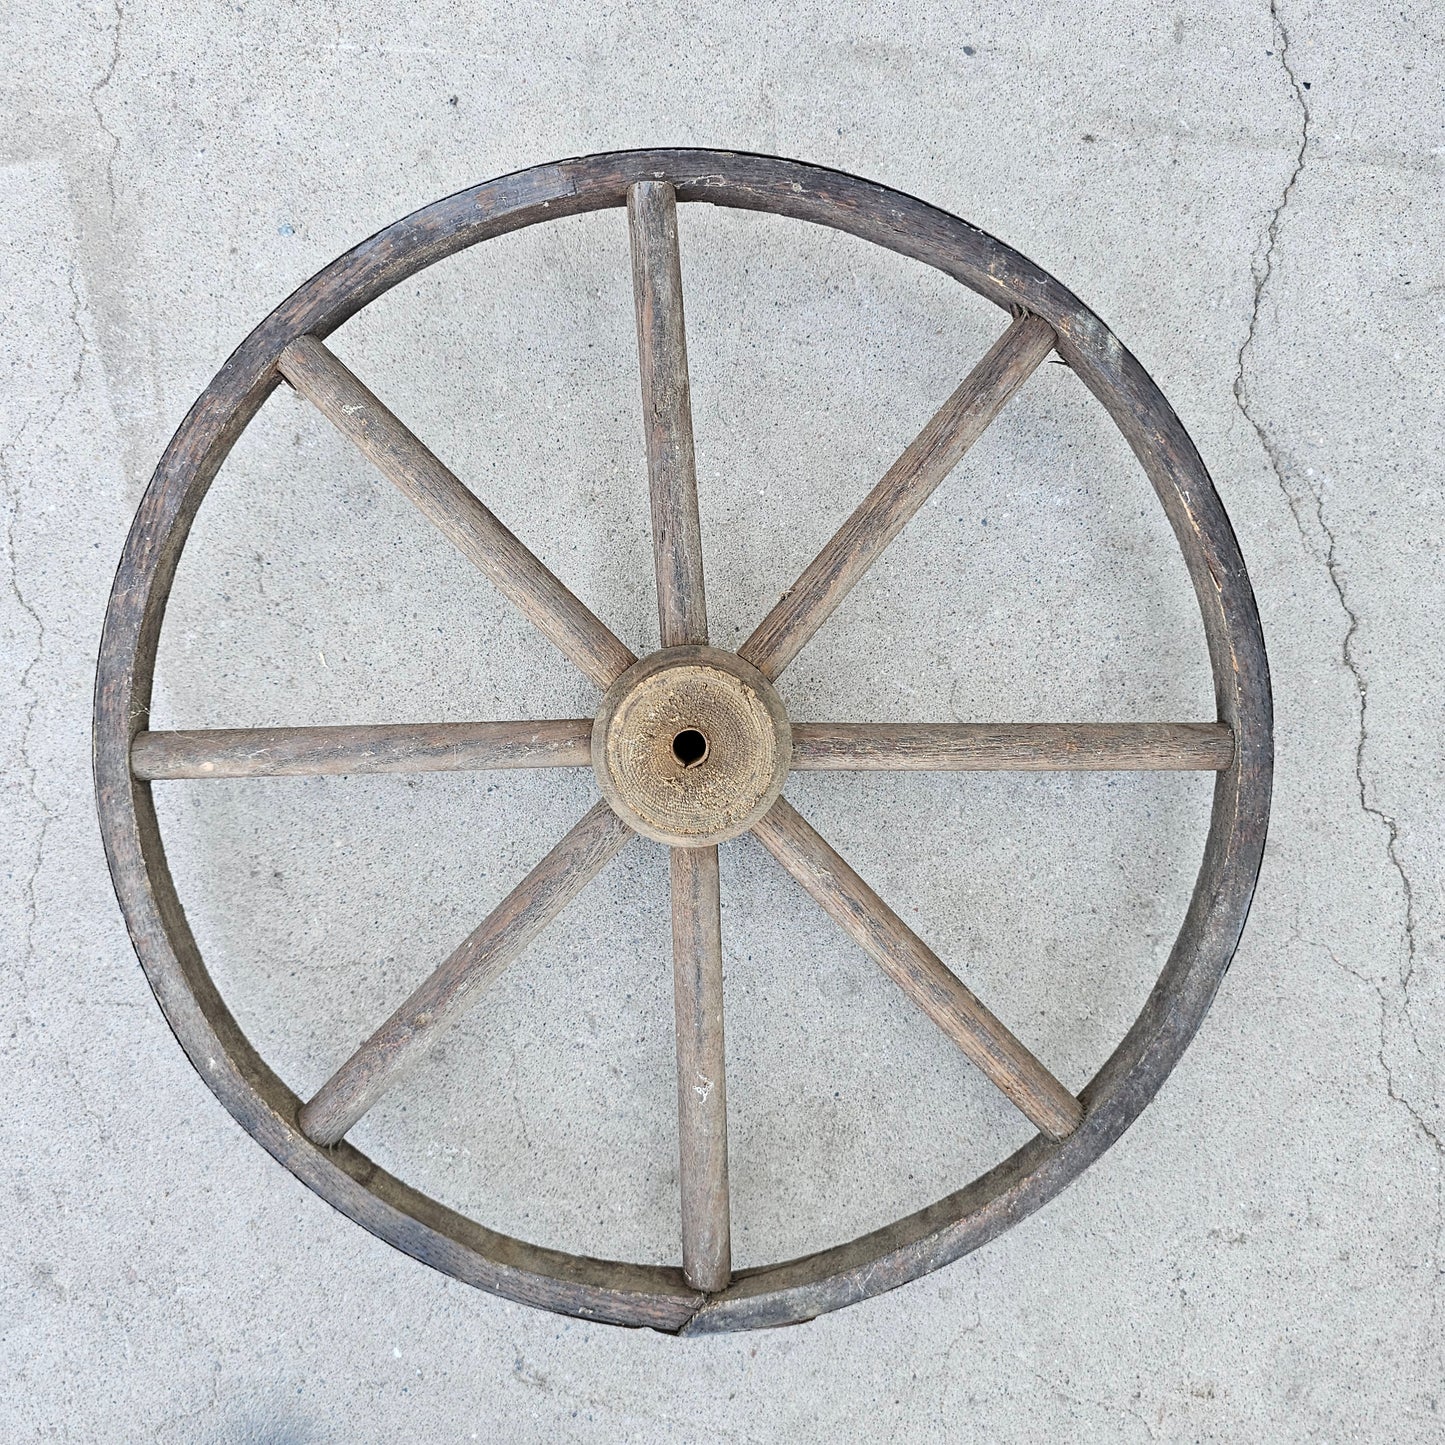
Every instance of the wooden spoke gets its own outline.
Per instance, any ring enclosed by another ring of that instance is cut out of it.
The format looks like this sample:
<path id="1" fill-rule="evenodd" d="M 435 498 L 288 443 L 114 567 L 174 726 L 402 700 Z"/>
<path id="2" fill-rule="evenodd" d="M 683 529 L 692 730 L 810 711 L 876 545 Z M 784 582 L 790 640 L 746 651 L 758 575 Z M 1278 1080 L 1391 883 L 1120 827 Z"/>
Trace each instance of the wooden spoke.
<path id="1" fill-rule="evenodd" d="M 1042 1132 L 1056 1139 L 1069 1135 L 1083 1119 L 1083 1111 L 1077 1100 L 938 958 L 785 799 L 780 798 L 752 831 L 783 867 Z"/>
<path id="2" fill-rule="evenodd" d="M 133 775 L 141 779 L 204 779 L 565 767 L 584 767 L 590 764 L 591 719 L 401 724 L 141 732 L 132 742 L 131 763 Z"/>
<path id="3" fill-rule="evenodd" d="M 738 653 L 769 678 L 777 677 L 959 461 L 1056 344 L 1056 334 L 1044 320 L 1027 315 L 1015 321 L 924 428 L 741 647 Z"/>
<path id="4" fill-rule="evenodd" d="M 708 638 L 675 195 L 668 182 L 641 181 L 628 188 L 627 200 L 650 495 L 657 597 L 662 648 L 707 644 Z M 715 846 L 671 849 L 671 872 L 683 1271 L 689 1285 L 711 1293 L 727 1288 L 731 1271 L 718 854 Z"/>
<path id="5" fill-rule="evenodd" d="M 723 974 L 720 922 L 718 849 L 714 846 L 672 849 L 671 872 L 683 1271 L 690 1286 L 712 1293 L 726 1288 L 730 1278 L 730 1221 L 723 1011 Z"/>
<path id="6" fill-rule="evenodd" d="M 450 956 L 345 1063 L 299 1113 L 302 1133 L 318 1144 L 334 1145 L 420 1058 L 476 992 L 496 978 L 634 835 L 604 802 L 598 802 Z"/>
<path id="7" fill-rule="evenodd" d="M 316 338 L 304 335 L 287 346 L 276 362 L 282 375 L 382 472 L 465 555 L 592 681 L 604 689 L 637 659 L 627 647 L 547 569 L 545 565 Z"/>
<path id="8" fill-rule="evenodd" d="M 663 648 L 708 642 L 678 237 L 676 199 L 672 184 L 645 180 L 630 187 L 627 198 L 644 417 L 648 457 L 657 596 Z"/>
<path id="9" fill-rule="evenodd" d="M 1069 770 L 1224 770 L 1232 765 L 1235 749 L 1234 732 L 1223 723 L 999 723 L 794 723 L 792 729 L 792 768 L 805 770 L 1034 771 Z"/>

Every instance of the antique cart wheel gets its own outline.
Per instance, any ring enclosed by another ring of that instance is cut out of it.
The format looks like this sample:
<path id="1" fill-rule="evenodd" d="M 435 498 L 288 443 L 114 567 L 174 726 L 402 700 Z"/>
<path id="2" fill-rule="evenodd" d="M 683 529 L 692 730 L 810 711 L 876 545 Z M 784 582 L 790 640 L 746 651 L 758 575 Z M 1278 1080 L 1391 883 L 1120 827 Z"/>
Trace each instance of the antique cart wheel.
<path id="1" fill-rule="evenodd" d="M 305 1183 L 368 1230 L 446 1273 L 522 1302 L 599 1320 L 691 1333 L 797 1322 L 899 1285 L 973 1250 L 1049 1200 L 1115 1141 L 1154 1095 L 1197 1029 L 1234 952 L 1263 852 L 1271 779 L 1271 706 L 1266 658 L 1253 596 L 1232 530 L 1198 454 L 1156 385 L 1097 317 L 1046 272 L 973 227 L 920 201 L 847 175 L 777 158 L 697 150 L 612 153 L 536 167 L 439 200 L 356 247 L 298 289 L 243 342 L 189 412 L 161 461 L 130 532 L 107 613 L 96 688 L 95 763 L 101 824 L 115 885 L 138 954 L 168 1020 L 201 1076 L 242 1125 Z M 1181 547 L 1203 615 L 1217 697 L 1217 720 L 1163 724 L 808 724 L 789 720 L 774 680 L 1051 350 L 1073 369 L 1115 420 L 1151 480 Z M 596 719 L 171 732 L 146 732 L 161 618 L 192 520 L 224 457 L 283 378 L 347 437 L 603 692 Z M 153 779 L 592 765 L 603 798 L 373 1034 L 308 1102 L 297 1098 L 249 1045 L 208 976 L 172 883 L 151 797 Z M 409 1188 L 343 1141 L 348 1130 L 439 1034 L 637 832 L 671 845 L 683 1267 L 645 1266 L 570 1256 L 498 1234 Z M 676 222 L 678 200 L 765 211 L 840 229 L 946 272 L 1010 313 L 1003 334 L 736 653 L 708 647 Z M 789 769 L 1209 769 L 1217 773 L 1207 850 L 1179 937 L 1138 1019 L 1092 1081 L 1075 1099 L 780 794 Z M 398 282 L 478 241 L 553 218 L 625 204 L 629 213 L 662 650 L 639 661 L 324 345 L 326 335 Z M 747 830 L 1038 1128 L 1037 1137 L 969 1185 L 888 1227 L 804 1258 L 733 1274 L 730 1265 L 717 844 Z"/>

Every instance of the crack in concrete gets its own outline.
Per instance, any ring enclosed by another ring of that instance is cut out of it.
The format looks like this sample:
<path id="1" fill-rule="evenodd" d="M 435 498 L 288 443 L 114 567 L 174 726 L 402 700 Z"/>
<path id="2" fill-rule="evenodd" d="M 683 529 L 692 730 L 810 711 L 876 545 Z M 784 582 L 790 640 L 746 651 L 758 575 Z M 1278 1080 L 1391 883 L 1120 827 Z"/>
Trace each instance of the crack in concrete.
<path id="1" fill-rule="evenodd" d="M 43 869 L 48 835 L 57 815 L 39 789 L 39 773 L 31 752 L 31 740 L 42 694 L 30 679 L 46 655 L 51 631 L 37 606 L 30 600 L 20 582 L 17 533 L 20 525 L 22 489 L 12 464 L 12 456 L 26 436 L 29 425 L 28 417 L 0 450 L 0 488 L 6 503 L 5 543 L 7 585 L 20 615 L 28 619 L 34 634 L 34 649 L 17 678 L 17 692 L 25 699 L 16 750 L 22 786 L 41 818 L 22 891 L 25 902 L 25 921 L 21 937 L 21 965 L 34 961 L 34 939 L 39 920 L 37 882 Z M 81 394 L 85 364 L 92 350 L 82 322 L 83 305 L 74 264 L 66 269 L 66 283 L 72 300 L 68 320 L 79 341 L 76 360 L 67 388 L 36 432 L 35 445 L 43 442 L 71 402 Z"/>
<path id="2" fill-rule="evenodd" d="M 1445 1142 L 1407 1095 L 1397 1087 L 1394 1070 L 1387 1059 L 1389 1000 L 1385 989 L 1379 981 L 1367 977 L 1344 961 L 1328 946 L 1308 939 L 1300 932 L 1297 920 L 1294 938 L 1310 947 L 1319 948 L 1338 968 L 1374 992 L 1379 1010 L 1379 1043 L 1376 1057 L 1385 1079 L 1388 1099 L 1404 1108 L 1437 1156 L 1436 1179 L 1436 1218 L 1434 1255 L 1435 1277 L 1431 1289 L 1431 1335 L 1438 1340 L 1442 1338 L 1438 1327 L 1440 1284 L 1445 1281 Z M 1445 1342 L 1439 1347 L 1445 1360 Z"/>
<path id="3" fill-rule="evenodd" d="M 1338 562 L 1336 534 L 1324 516 L 1323 477 L 1320 486 L 1307 488 L 1314 505 L 1315 523 L 1325 539 L 1324 566 L 1348 625 L 1341 642 L 1341 661 L 1353 680 L 1358 700 L 1359 726 L 1355 748 L 1354 771 L 1360 810 L 1383 826 L 1386 837 L 1386 855 L 1400 882 L 1404 913 L 1405 958 L 1399 977 L 1403 998 L 1403 1012 L 1416 1052 L 1428 1063 L 1429 1059 L 1420 1042 L 1412 1014 L 1410 988 L 1417 966 L 1416 908 L 1413 883 L 1400 852 L 1400 829 L 1397 819 L 1371 799 L 1365 773 L 1365 756 L 1368 743 L 1368 680 L 1355 652 L 1355 639 L 1361 623 L 1357 612 L 1349 602 Z"/>
<path id="4" fill-rule="evenodd" d="M 1140 1410 L 1115 1401 L 1089 1397 L 1070 1392 L 1062 1385 L 1033 1369 L 1028 1372 L 1057 1399 L 1085 1409 L 1096 1409 L 1135 1420 L 1140 1423 L 1150 1441 L 1159 1439 L 1158 1430 Z"/>
<path id="5" fill-rule="evenodd" d="M 1350 602 L 1340 562 L 1336 534 L 1326 516 L 1324 494 L 1327 478 L 1306 467 L 1304 487 L 1298 493 L 1290 484 L 1291 465 L 1254 405 L 1248 382 L 1248 359 L 1255 345 L 1263 299 L 1274 272 L 1282 221 L 1307 162 L 1312 118 L 1304 87 L 1290 60 L 1291 37 L 1276 0 L 1271 0 L 1270 12 L 1279 59 L 1300 112 L 1299 140 L 1290 174 L 1267 223 L 1259 252 L 1252 264 L 1253 300 L 1246 334 L 1238 350 L 1233 392 L 1238 409 L 1255 434 L 1308 553 L 1321 562 L 1346 621 L 1340 652 L 1341 663 L 1353 682 L 1359 719 L 1354 758 L 1354 773 L 1360 811 L 1384 829 L 1387 861 L 1398 877 L 1403 904 L 1405 957 L 1400 970 L 1401 1014 L 1417 1054 L 1429 1066 L 1429 1056 L 1421 1044 L 1412 1011 L 1411 986 L 1417 967 L 1417 917 L 1414 885 L 1401 852 L 1399 820 L 1373 800 L 1364 765 L 1369 740 L 1368 679 L 1355 649 L 1361 618 Z M 1418 1105 L 1397 1087 L 1395 1073 L 1385 1059 L 1387 1001 L 1382 987 L 1335 959 L 1345 971 L 1376 988 L 1382 1008 L 1380 1058 L 1390 1099 L 1405 1108 L 1437 1154 L 1436 1284 L 1445 1282 L 1442 1243 L 1445 1238 L 1445 1145 Z M 1432 1292 L 1432 1319 L 1438 1306 L 1438 1289 Z M 1309 523 L 1318 531 L 1312 537 Z"/>
<path id="6" fill-rule="evenodd" d="M 1407 1109 L 1434 1148 L 1445 1155 L 1445 1143 L 1408 1098 L 1400 1096 L 1395 1086 L 1393 1070 L 1386 1056 L 1388 1037 L 1387 1022 L 1389 998 L 1381 981 L 1363 974 L 1337 955 L 1329 946 L 1306 935 L 1301 924 L 1300 915 L 1302 904 L 1297 901 L 1293 926 L 1285 947 L 1297 943 L 1324 953 L 1339 969 L 1375 992 L 1381 1009 L 1380 1045 L 1377 1054 L 1377 1060 L 1387 1079 L 1387 1092 L 1391 1099 Z"/>
<path id="7" fill-rule="evenodd" d="M 109 213 L 113 221 L 116 205 L 115 164 L 120 145 L 119 137 L 106 121 L 101 102 L 101 94 L 111 86 L 118 63 L 124 14 L 121 0 L 113 0 L 113 24 L 111 28 L 111 50 L 105 70 L 89 90 L 89 104 L 95 116 L 97 125 L 109 143 L 105 166 Z"/>
<path id="8" fill-rule="evenodd" d="M 28 619 L 35 636 L 34 649 L 15 684 L 23 701 L 17 751 L 22 788 L 40 814 L 40 824 L 22 890 L 25 906 L 25 921 L 21 936 L 21 966 L 33 960 L 35 931 L 39 920 L 37 881 L 43 865 L 46 841 L 53 813 L 38 787 L 38 772 L 30 750 L 34 721 L 40 702 L 40 692 L 31 683 L 32 674 L 44 655 L 47 636 L 46 622 L 20 585 L 16 536 L 20 515 L 20 486 L 15 479 L 9 456 L 24 433 L 23 426 L 15 441 L 0 450 L 0 483 L 5 494 L 7 513 L 5 535 L 8 586 L 20 614 Z"/>
<path id="9" fill-rule="evenodd" d="M 1252 262 L 1253 302 L 1246 334 L 1238 350 L 1233 391 L 1238 408 L 1255 433 L 1269 461 L 1281 491 L 1289 504 L 1302 537 L 1308 543 L 1298 503 L 1286 483 L 1282 460 L 1266 428 L 1253 412 L 1246 374 L 1247 356 L 1254 346 L 1264 295 L 1273 274 L 1281 222 L 1306 164 L 1310 133 L 1311 116 L 1302 86 L 1293 69 L 1288 56 L 1290 39 L 1276 0 L 1271 0 L 1270 12 L 1279 58 L 1299 107 L 1301 118 L 1299 141 L 1291 173 L 1269 218 L 1260 248 Z"/>

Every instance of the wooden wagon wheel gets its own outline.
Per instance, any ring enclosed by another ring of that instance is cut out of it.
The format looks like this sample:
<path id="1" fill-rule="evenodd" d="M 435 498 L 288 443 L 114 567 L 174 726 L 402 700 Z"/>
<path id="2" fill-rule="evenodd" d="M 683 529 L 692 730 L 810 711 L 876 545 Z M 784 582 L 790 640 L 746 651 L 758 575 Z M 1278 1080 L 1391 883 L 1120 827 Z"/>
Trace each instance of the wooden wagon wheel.
<path id="1" fill-rule="evenodd" d="M 536 167 L 439 200 L 344 254 L 285 301 L 238 348 L 182 422 L 141 502 L 108 608 L 96 684 L 95 761 L 100 817 L 112 875 L 137 952 L 168 1020 L 201 1076 L 243 1126 L 306 1184 L 373 1233 L 446 1273 L 522 1302 L 595 1319 L 687 1333 L 774 1325 L 806 1319 L 899 1285 L 976 1248 L 1053 1197 L 1119 1137 L 1157 1090 L 1196 1031 L 1235 950 L 1261 862 L 1273 765 L 1269 677 L 1256 607 L 1235 538 L 1199 455 L 1155 384 L 1100 320 L 1046 272 L 975 228 L 920 201 L 851 176 L 776 158 L 697 150 L 612 153 Z M 1202 608 L 1219 714 L 1215 722 L 1074 724 L 791 724 L 773 681 L 1050 351 L 1056 351 L 1107 409 L 1145 469 L 1174 529 Z M 177 562 L 199 504 L 235 440 L 283 377 L 325 415 L 604 693 L 596 719 L 182 732 L 146 731 L 159 631 Z M 343 1141 L 347 1131 L 490 979 L 494 978 L 637 832 L 671 845 L 683 1247 L 681 1269 L 578 1258 L 498 1234 L 413 1190 Z M 172 883 L 152 803 L 152 779 L 592 765 L 604 797 L 307 1102 L 296 1098 L 244 1038 L 206 971 Z M 678 200 L 764 211 L 834 227 L 936 267 L 1003 307 L 1013 319 L 995 344 L 734 655 L 708 647 L 676 224 Z M 789 769 L 1214 769 L 1212 824 L 1197 884 L 1175 947 L 1135 1024 L 1084 1091 L 1075 1099 L 780 794 Z M 548 219 L 626 204 L 630 226 L 662 650 L 640 661 L 322 344 L 328 334 L 399 281 L 474 243 Z M 748 830 L 1039 1129 L 1038 1136 L 968 1186 L 890 1226 L 798 1260 L 732 1274 L 730 1266 L 717 843 Z"/>

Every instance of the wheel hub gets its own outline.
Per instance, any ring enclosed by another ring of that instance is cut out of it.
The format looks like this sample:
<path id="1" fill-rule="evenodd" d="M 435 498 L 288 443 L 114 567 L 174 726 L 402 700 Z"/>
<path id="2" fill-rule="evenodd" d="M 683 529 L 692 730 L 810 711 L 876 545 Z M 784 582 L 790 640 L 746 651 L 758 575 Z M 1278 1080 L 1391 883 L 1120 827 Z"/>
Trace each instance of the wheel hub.
<path id="1" fill-rule="evenodd" d="M 623 819 L 639 833 L 674 847 L 707 846 L 743 833 L 765 814 L 780 792 L 791 760 L 791 728 L 777 692 L 760 671 L 735 655 L 705 646 L 668 647 L 641 660 L 620 676 L 607 693 L 593 725 L 592 761 L 603 795 Z"/>

